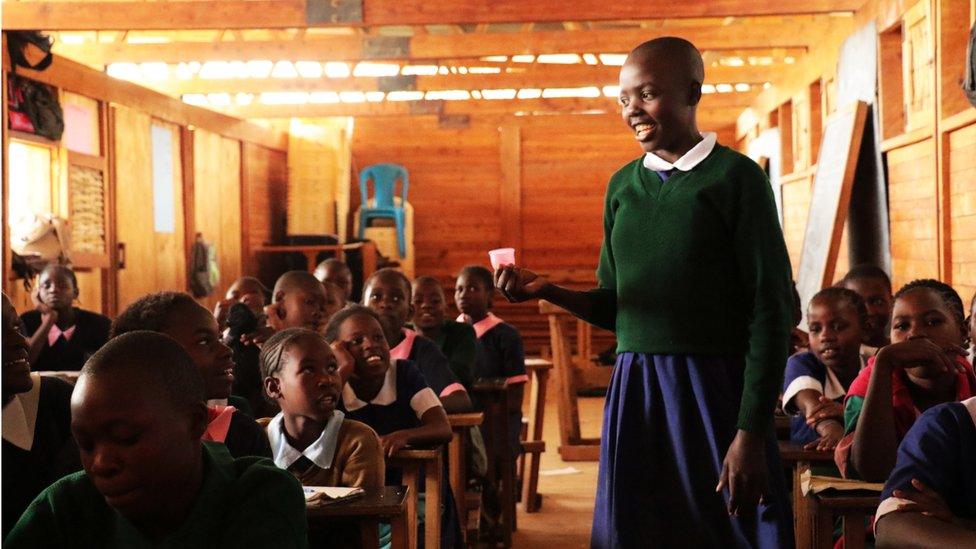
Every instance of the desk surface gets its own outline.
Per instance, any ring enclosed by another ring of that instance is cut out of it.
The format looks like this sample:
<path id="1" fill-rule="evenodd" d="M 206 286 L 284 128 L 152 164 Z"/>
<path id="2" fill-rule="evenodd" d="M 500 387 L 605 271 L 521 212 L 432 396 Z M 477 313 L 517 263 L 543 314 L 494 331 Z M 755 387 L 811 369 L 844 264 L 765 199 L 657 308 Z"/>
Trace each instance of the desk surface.
<path id="1" fill-rule="evenodd" d="M 473 412 L 471 413 L 466 413 L 448 414 L 448 419 L 452 428 L 457 427 L 467 427 L 478 426 L 483 423 L 484 413 L 480 412 Z"/>
<path id="2" fill-rule="evenodd" d="M 810 494 L 818 503 L 821 506 L 833 509 L 875 509 L 880 503 L 880 492 L 868 490 L 842 491 L 832 490 L 828 490 L 815 494 Z"/>
<path id="3" fill-rule="evenodd" d="M 440 456 L 441 451 L 441 447 L 428 449 L 416 448 L 410 448 L 398 450 L 391 458 L 387 458 L 387 461 L 394 461 L 392 462 L 410 460 L 433 460 Z"/>
<path id="4" fill-rule="evenodd" d="M 547 370 L 553 368 L 553 362 L 549 360 L 540 358 L 527 358 L 524 362 L 526 369 L 530 371 L 537 370 Z"/>
<path id="5" fill-rule="evenodd" d="M 403 513 L 405 508 L 405 502 L 408 489 L 402 486 L 396 487 L 387 486 L 380 489 L 367 491 L 361 496 L 345 501 L 307 506 L 306 509 L 308 518 L 325 518 L 334 517 L 338 518 L 361 517 L 390 517 L 397 516 Z"/>

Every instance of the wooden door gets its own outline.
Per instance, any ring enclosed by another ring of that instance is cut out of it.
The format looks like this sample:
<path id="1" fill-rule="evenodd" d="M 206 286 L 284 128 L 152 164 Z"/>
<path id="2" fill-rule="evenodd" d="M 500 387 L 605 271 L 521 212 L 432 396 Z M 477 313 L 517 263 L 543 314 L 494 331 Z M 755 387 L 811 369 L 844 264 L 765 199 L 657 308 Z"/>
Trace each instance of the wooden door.
<path id="1" fill-rule="evenodd" d="M 186 255 L 184 239 L 182 176 L 179 127 L 152 119 L 149 115 L 124 107 L 113 107 L 115 154 L 115 206 L 116 232 L 119 249 L 117 276 L 117 305 L 120 312 L 135 300 L 149 293 L 167 290 L 186 291 Z"/>

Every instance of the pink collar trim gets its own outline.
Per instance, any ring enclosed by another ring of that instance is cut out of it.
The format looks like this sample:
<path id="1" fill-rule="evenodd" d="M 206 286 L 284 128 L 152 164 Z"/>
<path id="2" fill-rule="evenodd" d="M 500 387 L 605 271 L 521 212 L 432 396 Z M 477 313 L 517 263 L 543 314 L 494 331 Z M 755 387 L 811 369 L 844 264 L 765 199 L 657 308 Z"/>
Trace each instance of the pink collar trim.
<path id="1" fill-rule="evenodd" d="M 397 346 L 390 350 L 390 355 L 391 359 L 400 360 L 408 360 L 411 352 L 417 333 L 411 329 L 403 328 L 402 331 L 404 338 Z"/>
<path id="2" fill-rule="evenodd" d="M 505 322 L 493 313 L 489 312 L 486 318 L 471 324 L 476 333 L 477 338 L 480 339 L 483 335 L 496 326 Z M 456 318 L 458 322 L 470 323 L 468 318 L 463 314 Z"/>
<path id="3" fill-rule="evenodd" d="M 234 406 L 208 406 L 209 418 L 209 422 L 206 430 L 201 440 L 224 443 L 227 437 L 231 423 L 232 416 L 236 410 Z"/>
<path id="4" fill-rule="evenodd" d="M 49 346 L 53 346 L 63 334 L 65 341 L 70 341 L 75 331 L 77 326 L 75 325 L 63 331 L 59 329 L 57 325 L 53 325 L 48 332 L 48 340 Z"/>

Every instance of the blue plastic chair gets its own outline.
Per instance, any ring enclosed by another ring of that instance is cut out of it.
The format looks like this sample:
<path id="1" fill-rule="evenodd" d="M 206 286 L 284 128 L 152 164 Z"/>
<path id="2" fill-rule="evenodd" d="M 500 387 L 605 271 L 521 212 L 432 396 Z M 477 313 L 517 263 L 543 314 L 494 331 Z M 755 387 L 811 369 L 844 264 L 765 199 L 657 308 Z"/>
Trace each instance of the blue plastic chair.
<path id="1" fill-rule="evenodd" d="M 394 219 L 397 236 L 398 251 L 401 258 L 406 257 L 405 225 L 405 206 L 407 202 L 408 180 L 408 172 L 404 167 L 396 164 L 384 163 L 368 166 L 363 169 L 360 175 L 360 187 L 362 202 L 359 227 L 359 238 L 364 238 L 366 229 L 371 219 L 390 218 Z M 400 205 L 396 205 L 394 198 L 396 183 L 398 179 L 402 181 L 402 192 Z M 372 179 L 374 188 L 374 198 L 373 205 L 369 207 L 368 192 L 368 183 Z"/>

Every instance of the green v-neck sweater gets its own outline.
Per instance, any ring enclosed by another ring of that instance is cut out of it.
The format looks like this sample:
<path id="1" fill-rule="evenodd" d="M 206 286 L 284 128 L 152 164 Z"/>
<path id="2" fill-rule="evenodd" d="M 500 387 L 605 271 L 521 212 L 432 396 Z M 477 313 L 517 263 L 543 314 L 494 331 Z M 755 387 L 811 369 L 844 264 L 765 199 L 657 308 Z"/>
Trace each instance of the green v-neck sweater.
<path id="1" fill-rule="evenodd" d="M 597 275 L 599 282 L 592 319 L 617 333 L 619 353 L 725 355 L 745 358 L 744 386 L 737 426 L 753 433 L 768 429 L 781 383 L 789 346 L 793 304 L 790 264 L 771 189 L 766 176 L 752 159 L 718 144 L 708 157 L 688 172 L 676 171 L 665 181 L 642 165 L 643 156 L 624 166 L 612 176 L 605 197 L 604 238 Z"/>

